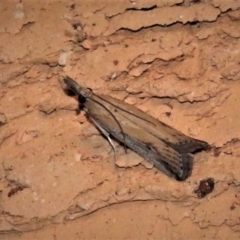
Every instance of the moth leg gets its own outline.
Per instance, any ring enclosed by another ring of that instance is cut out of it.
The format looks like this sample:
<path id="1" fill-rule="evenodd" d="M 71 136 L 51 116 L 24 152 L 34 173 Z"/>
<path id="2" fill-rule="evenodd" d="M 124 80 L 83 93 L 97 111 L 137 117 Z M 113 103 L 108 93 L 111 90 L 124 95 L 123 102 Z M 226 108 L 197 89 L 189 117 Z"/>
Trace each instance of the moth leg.
<path id="1" fill-rule="evenodd" d="M 107 139 L 109 142 L 109 143 L 111 146 L 114 152 L 114 158 L 116 161 L 116 156 L 117 156 L 116 152 L 116 148 L 111 138 L 110 137 L 109 133 L 103 128 L 99 125 L 97 121 L 95 121 L 91 116 L 90 118 L 91 120 L 94 124 L 99 130 Z"/>

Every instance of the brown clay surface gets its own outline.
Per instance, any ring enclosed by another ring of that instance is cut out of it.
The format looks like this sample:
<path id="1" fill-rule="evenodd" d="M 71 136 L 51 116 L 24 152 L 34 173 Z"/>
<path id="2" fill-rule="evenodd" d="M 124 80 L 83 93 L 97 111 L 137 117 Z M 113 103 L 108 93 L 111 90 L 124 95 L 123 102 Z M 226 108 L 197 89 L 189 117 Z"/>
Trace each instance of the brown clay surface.
<path id="1" fill-rule="evenodd" d="M 0 210 L 0 239 L 159 239 L 240 239 L 240 98 L 240 0 L 164 0 L 80 1 L 48 0 L 42 1 L 9 0 L 0 2 Z M 126 156 L 121 146 L 117 148 L 118 158 L 115 163 L 109 144 L 86 118 L 84 114 L 76 115 L 77 102 L 64 94 L 58 79 L 65 75 L 71 76 L 84 86 L 102 94 L 108 94 L 134 105 L 164 122 L 190 136 L 207 141 L 214 148 L 209 152 L 196 153 L 192 175 L 185 182 L 176 182 L 150 166 L 140 157 L 129 150 Z M 201 180 L 208 177 L 215 178 L 215 190 L 203 199 L 198 199 L 194 191 Z"/>

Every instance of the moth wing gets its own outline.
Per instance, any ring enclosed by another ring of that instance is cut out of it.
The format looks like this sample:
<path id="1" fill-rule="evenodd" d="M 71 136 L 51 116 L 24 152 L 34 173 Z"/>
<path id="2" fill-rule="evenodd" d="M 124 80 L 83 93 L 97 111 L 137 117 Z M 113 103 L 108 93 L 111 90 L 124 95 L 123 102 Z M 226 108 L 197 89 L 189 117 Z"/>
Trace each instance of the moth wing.
<path id="1" fill-rule="evenodd" d="M 134 106 L 109 96 L 101 96 L 109 106 L 112 105 L 116 106 L 118 112 L 130 121 L 137 125 L 142 129 L 144 129 L 170 146 L 180 153 L 191 153 L 201 149 L 206 149 L 210 146 L 206 142 L 196 139 L 190 137 L 162 122 L 145 113 L 139 109 Z M 108 104 L 109 101 L 112 104 Z"/>
<path id="2" fill-rule="evenodd" d="M 174 176 L 178 179 L 181 180 L 185 179 L 188 175 L 191 168 L 191 156 L 188 154 L 182 154 L 178 152 L 169 146 L 161 140 L 157 138 L 144 129 L 135 124 L 127 119 L 118 111 L 114 111 L 115 108 L 113 106 L 109 106 L 109 110 L 114 113 L 115 119 L 109 114 L 109 112 L 93 102 L 89 101 L 86 106 L 91 117 L 93 117 L 96 122 L 116 139 L 121 142 L 126 144 L 130 148 L 138 153 L 138 154 L 147 159 L 154 164 L 155 167 L 164 172 L 168 175 Z M 117 120 L 120 124 L 124 133 L 123 135 L 116 121 Z M 138 145 L 142 149 L 135 149 Z"/>

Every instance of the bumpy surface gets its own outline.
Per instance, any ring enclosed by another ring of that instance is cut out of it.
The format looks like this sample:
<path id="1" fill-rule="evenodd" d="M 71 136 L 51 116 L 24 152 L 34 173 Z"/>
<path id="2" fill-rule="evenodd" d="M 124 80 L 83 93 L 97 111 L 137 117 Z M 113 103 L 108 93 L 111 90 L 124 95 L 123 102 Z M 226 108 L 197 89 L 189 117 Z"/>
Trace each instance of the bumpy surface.
<path id="1" fill-rule="evenodd" d="M 0 229 L 1 239 L 186 239 L 239 239 L 240 235 L 240 173 L 240 113 L 239 109 L 240 73 L 240 0 L 188 0 L 76 1 L 15 1 L 0 2 L 0 210 Z M 196 153 L 192 175 L 184 182 L 176 182 L 155 169 L 147 162 L 130 150 L 126 156 L 121 145 L 117 149 L 119 158 L 115 161 L 109 144 L 86 118 L 84 114 L 76 115 L 77 102 L 64 94 L 58 78 L 69 75 L 83 85 L 101 94 L 107 94 L 132 104 L 155 117 L 188 135 L 208 142 L 213 147 L 212 151 Z M 212 178 L 216 181 L 214 191 L 201 200 L 194 192 L 201 179 Z"/>

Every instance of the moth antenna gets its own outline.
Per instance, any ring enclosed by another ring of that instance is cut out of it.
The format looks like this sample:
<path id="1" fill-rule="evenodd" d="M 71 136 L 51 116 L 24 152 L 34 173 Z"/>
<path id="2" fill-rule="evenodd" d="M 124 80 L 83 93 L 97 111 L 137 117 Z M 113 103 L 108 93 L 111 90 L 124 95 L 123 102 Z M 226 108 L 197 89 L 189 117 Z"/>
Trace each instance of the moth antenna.
<path id="1" fill-rule="evenodd" d="M 88 114 L 88 115 L 91 120 L 96 126 L 102 134 L 106 137 L 114 152 L 114 158 L 116 162 L 116 155 L 117 157 L 116 149 L 113 142 L 112 143 L 112 139 L 110 137 L 109 133 L 103 128 L 101 126 L 91 115 L 89 111 L 86 108 L 85 110 Z"/>
<path id="2" fill-rule="evenodd" d="M 119 127 L 123 135 L 123 141 L 124 145 L 125 153 L 127 153 L 126 142 L 126 136 L 121 125 L 117 119 L 111 111 L 100 102 L 94 99 L 90 98 L 92 101 L 98 104 L 104 108 L 113 118 Z M 95 95 L 98 97 L 100 96 Z M 102 99 L 101 97 L 100 99 Z"/>

